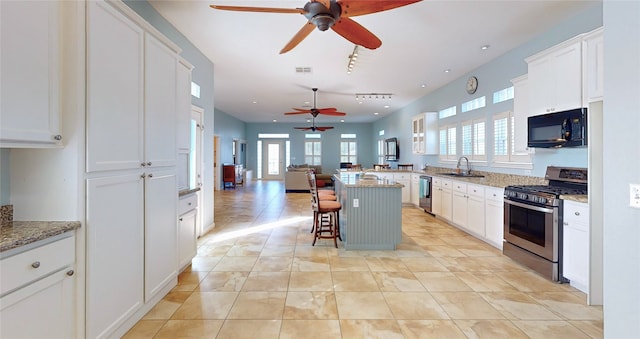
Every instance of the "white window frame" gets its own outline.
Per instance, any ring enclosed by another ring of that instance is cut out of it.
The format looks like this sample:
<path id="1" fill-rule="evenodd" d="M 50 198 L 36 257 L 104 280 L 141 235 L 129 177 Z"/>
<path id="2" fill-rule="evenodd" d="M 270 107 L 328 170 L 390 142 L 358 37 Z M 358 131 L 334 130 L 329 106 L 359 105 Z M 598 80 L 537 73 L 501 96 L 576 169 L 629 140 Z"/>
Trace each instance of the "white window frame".
<path id="1" fill-rule="evenodd" d="M 311 165 L 321 165 L 322 155 L 322 144 L 321 140 L 317 139 L 309 139 L 304 141 L 304 155 L 305 163 Z M 307 152 L 311 149 L 311 153 Z M 317 149 L 317 154 L 316 152 Z"/>
<path id="2" fill-rule="evenodd" d="M 439 157 L 440 161 L 457 161 L 457 124 L 451 124 L 447 125 L 440 126 L 439 131 L 439 145 L 440 153 Z"/>
<path id="3" fill-rule="evenodd" d="M 439 111 L 438 113 L 439 119 L 442 119 L 454 116 L 457 114 L 457 106 L 452 106 Z"/>
<path id="4" fill-rule="evenodd" d="M 515 152 L 515 140 L 514 135 L 515 118 L 512 111 L 508 111 L 494 114 L 492 118 L 493 138 L 493 147 L 491 147 L 492 153 L 493 155 L 492 166 L 499 167 L 519 168 L 526 169 L 531 169 L 533 168 L 530 154 L 523 152 Z M 496 125 L 496 121 L 506 119 L 507 123 L 506 138 L 507 154 L 505 155 L 501 154 L 499 155 L 495 153 L 496 139 L 497 136 L 495 131 Z"/>
<path id="5" fill-rule="evenodd" d="M 342 137 L 343 137 L 340 141 L 339 149 L 340 157 L 340 163 L 344 162 L 349 163 L 356 164 L 358 163 L 357 158 L 357 140 L 355 134 L 351 134 L 345 135 L 343 133 Z M 343 145 L 347 144 L 347 153 L 343 153 Z M 353 145 L 353 153 L 350 152 L 352 143 Z M 343 138 L 347 136 L 349 138 Z"/>
<path id="6" fill-rule="evenodd" d="M 465 102 L 461 104 L 461 112 L 463 113 L 471 111 L 477 109 L 482 108 L 486 106 L 486 96 L 482 96 L 466 102 Z"/>
<path id="7" fill-rule="evenodd" d="M 472 161 L 487 161 L 486 124 L 486 119 L 482 118 L 483 119 L 474 119 L 463 121 L 461 124 L 461 156 L 465 156 Z M 470 129 L 470 138 L 465 141 L 465 129 Z M 465 148 L 469 149 L 471 152 L 465 152 Z M 470 146 L 466 144 L 470 142 Z"/>

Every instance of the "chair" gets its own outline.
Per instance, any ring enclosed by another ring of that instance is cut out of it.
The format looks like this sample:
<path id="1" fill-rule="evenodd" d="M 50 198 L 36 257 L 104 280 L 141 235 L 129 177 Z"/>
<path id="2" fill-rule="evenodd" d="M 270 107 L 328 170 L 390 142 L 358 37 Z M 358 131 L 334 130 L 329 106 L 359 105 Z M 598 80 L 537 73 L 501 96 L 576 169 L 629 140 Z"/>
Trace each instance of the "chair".
<path id="1" fill-rule="evenodd" d="M 405 171 L 413 171 L 413 164 L 398 164 L 398 170 Z"/>
<path id="2" fill-rule="evenodd" d="M 362 168 L 361 164 L 352 164 L 351 169 L 352 170 L 357 171 L 361 171 L 362 169 Z"/>
<path id="3" fill-rule="evenodd" d="M 383 170 L 391 168 L 389 164 L 373 164 L 373 169 L 377 171 L 379 170 Z"/>
<path id="4" fill-rule="evenodd" d="M 339 227 L 339 212 L 341 209 L 341 205 L 339 201 L 325 200 L 321 200 L 318 194 L 315 175 L 312 171 L 307 172 L 307 177 L 309 181 L 311 196 L 311 203 L 314 214 L 313 217 L 313 224 L 312 233 L 314 233 L 314 239 L 312 245 L 313 247 L 318 239 L 334 239 L 334 245 L 337 249 L 337 239 L 342 240 Z"/>
<path id="5" fill-rule="evenodd" d="M 223 190 L 227 188 L 228 187 L 235 188 L 236 186 L 236 170 L 235 165 L 223 165 Z"/>

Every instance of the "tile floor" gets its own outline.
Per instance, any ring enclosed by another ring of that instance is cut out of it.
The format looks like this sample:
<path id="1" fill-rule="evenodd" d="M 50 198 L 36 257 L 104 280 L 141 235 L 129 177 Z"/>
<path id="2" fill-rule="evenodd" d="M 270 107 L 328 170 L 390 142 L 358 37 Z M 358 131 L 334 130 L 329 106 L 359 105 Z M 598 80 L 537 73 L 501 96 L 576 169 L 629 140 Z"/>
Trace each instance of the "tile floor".
<path id="1" fill-rule="evenodd" d="M 505 257 L 495 248 L 414 208 L 403 207 L 403 240 L 396 251 L 347 251 L 334 248 L 331 240 L 320 240 L 315 247 L 311 247 L 309 195 L 302 193 L 285 194 L 282 182 L 255 182 L 245 187 L 215 192 L 215 230 L 200 238 L 197 258 L 179 277 L 178 285 L 154 308 L 126 334 L 127 338 L 353 338 L 603 338 L 603 307 L 585 306 L 585 295 L 566 284 L 552 283 Z"/>

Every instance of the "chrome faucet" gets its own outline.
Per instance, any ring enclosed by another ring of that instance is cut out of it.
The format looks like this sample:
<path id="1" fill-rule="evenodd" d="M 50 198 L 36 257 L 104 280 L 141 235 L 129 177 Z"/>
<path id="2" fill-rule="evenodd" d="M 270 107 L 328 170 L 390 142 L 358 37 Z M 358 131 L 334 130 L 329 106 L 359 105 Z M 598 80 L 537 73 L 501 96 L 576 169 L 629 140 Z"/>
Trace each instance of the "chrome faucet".
<path id="1" fill-rule="evenodd" d="M 468 175 L 472 172 L 471 171 L 468 158 L 465 156 L 463 156 L 459 158 L 457 163 L 457 167 L 456 167 L 459 173 L 462 159 L 465 159 L 466 161 L 466 165 L 467 169 L 465 172 L 463 169 L 462 174 L 467 175 Z"/>

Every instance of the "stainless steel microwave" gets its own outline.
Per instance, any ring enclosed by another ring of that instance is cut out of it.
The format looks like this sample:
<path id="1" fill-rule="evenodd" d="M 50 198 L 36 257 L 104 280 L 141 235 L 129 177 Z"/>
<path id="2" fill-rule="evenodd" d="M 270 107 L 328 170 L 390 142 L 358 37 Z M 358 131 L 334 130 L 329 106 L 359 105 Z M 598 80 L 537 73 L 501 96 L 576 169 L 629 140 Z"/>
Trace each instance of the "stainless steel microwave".
<path id="1" fill-rule="evenodd" d="M 528 117 L 528 147 L 541 148 L 580 147 L 587 146 L 587 108 L 579 108 L 570 110 Z"/>

